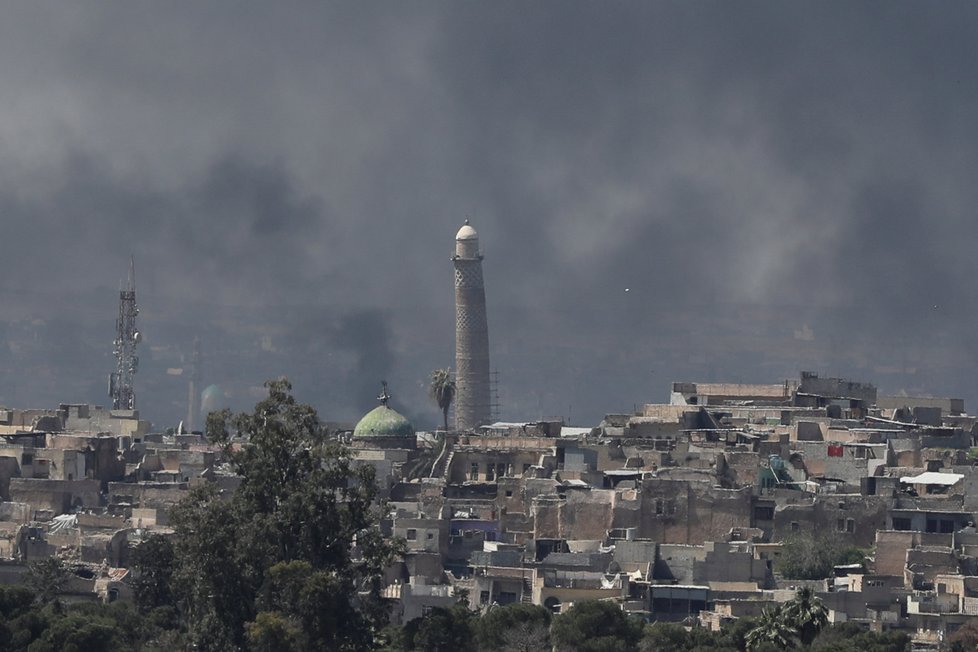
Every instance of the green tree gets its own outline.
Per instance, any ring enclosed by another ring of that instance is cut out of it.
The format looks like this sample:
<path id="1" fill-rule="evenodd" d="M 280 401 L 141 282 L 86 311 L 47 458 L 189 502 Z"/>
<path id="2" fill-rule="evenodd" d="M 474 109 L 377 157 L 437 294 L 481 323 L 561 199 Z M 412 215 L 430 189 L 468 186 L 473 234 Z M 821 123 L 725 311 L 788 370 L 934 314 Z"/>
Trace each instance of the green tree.
<path id="1" fill-rule="evenodd" d="M 54 599 L 46 603 L 35 601 L 33 592 L 21 586 L 0 586 L 0 651 L 37 652 L 75 650 L 81 652 L 105 650 L 169 650 L 187 648 L 175 636 L 166 636 L 151 620 L 138 613 L 129 603 L 119 602 L 107 605 L 99 602 L 62 603 Z"/>
<path id="2" fill-rule="evenodd" d="M 739 618 L 723 626 L 717 637 L 716 644 L 717 649 L 727 649 L 742 652 L 746 649 L 746 637 L 749 632 L 755 626 L 755 620 L 751 618 Z"/>
<path id="3" fill-rule="evenodd" d="M 815 535 L 803 532 L 790 533 L 783 541 L 775 570 L 787 579 L 810 580 L 823 579 L 832 575 L 833 567 L 840 564 L 865 563 L 865 553 L 855 546 L 847 545 L 827 535 Z"/>
<path id="4" fill-rule="evenodd" d="M 0 615 L 3 621 L 10 620 L 30 610 L 35 598 L 35 593 L 25 586 L 5 584 L 0 584 Z"/>
<path id="5" fill-rule="evenodd" d="M 481 650 L 488 652 L 535 652 L 540 649 L 549 652 L 552 648 L 549 638 L 549 630 L 551 622 L 551 611 L 541 606 L 515 603 L 510 605 L 491 607 L 478 621 L 475 628 L 477 641 Z"/>
<path id="6" fill-rule="evenodd" d="M 71 573 L 62 561 L 55 556 L 28 563 L 27 583 L 42 604 L 56 601 L 59 595 L 70 578 Z"/>
<path id="7" fill-rule="evenodd" d="M 978 623 L 970 621 L 963 624 L 951 634 L 948 640 L 952 652 L 969 652 L 978 649 Z"/>
<path id="8" fill-rule="evenodd" d="M 137 608 L 144 613 L 159 607 L 173 605 L 172 579 L 174 563 L 174 554 L 172 542 L 166 536 L 155 534 L 138 544 L 132 551 L 130 566 L 132 575 L 130 582 Z"/>
<path id="9" fill-rule="evenodd" d="M 813 652 L 909 652 L 910 646 L 910 636 L 904 632 L 892 630 L 881 632 L 868 631 L 854 623 L 839 623 L 825 626 L 809 648 Z M 961 652 L 966 649 L 975 650 L 975 645 L 968 648 L 961 648 Z M 955 650 L 952 636 L 951 651 Z"/>
<path id="10" fill-rule="evenodd" d="M 78 613 L 72 613 L 56 620 L 44 631 L 42 636 L 30 645 L 30 652 L 113 652 L 123 648 L 120 629 L 115 621 L 107 617 Z"/>
<path id="11" fill-rule="evenodd" d="M 348 450 L 327 438 L 313 407 L 296 402 L 285 379 L 266 382 L 270 394 L 250 412 L 233 416 L 227 411 L 212 414 L 207 419 L 208 439 L 222 446 L 241 482 L 231 496 L 223 495 L 213 484 L 197 488 L 172 512 L 174 565 L 173 590 L 193 645 L 202 650 L 233 650 L 249 643 L 263 645 L 281 634 L 287 641 L 291 624 L 298 624 L 308 649 L 353 650 L 368 649 L 387 612 L 380 598 L 381 574 L 404 547 L 382 537 L 377 527 L 376 492 L 372 466 L 354 464 Z"/>
<path id="12" fill-rule="evenodd" d="M 802 587 L 796 591 L 795 597 L 790 601 L 784 604 L 781 609 L 781 615 L 787 625 L 796 631 L 802 645 L 810 645 L 820 631 L 828 622 L 828 611 L 820 599 L 816 597 L 813 590 L 808 587 Z"/>
<path id="13" fill-rule="evenodd" d="M 796 632 L 785 620 L 780 608 L 767 607 L 763 610 L 761 615 L 757 620 L 753 628 L 746 634 L 745 641 L 747 650 L 754 652 L 769 647 L 779 650 L 786 650 L 795 647 L 796 640 L 795 636 Z"/>
<path id="14" fill-rule="evenodd" d="M 642 637 L 643 625 L 641 621 L 629 617 L 613 602 L 591 600 L 577 603 L 566 612 L 555 617 L 551 629 L 551 636 L 558 652 L 629 652 L 635 649 Z"/>
<path id="15" fill-rule="evenodd" d="M 431 382 L 429 386 L 429 395 L 442 411 L 443 417 L 444 430 L 448 432 L 448 415 L 451 405 L 454 400 L 456 393 L 456 383 L 449 368 L 432 370 L 431 377 Z"/>
<path id="16" fill-rule="evenodd" d="M 35 596 L 34 592 L 23 586 L 0 584 L 0 650 L 13 650 L 27 645 L 14 645 L 15 640 L 19 642 L 29 641 L 35 638 L 30 634 L 28 615 L 37 608 L 34 606 Z"/>
<path id="17" fill-rule="evenodd" d="M 175 565 L 173 574 L 174 592 L 182 618 L 188 628 L 192 644 L 207 652 L 237 649 L 244 643 L 244 625 L 254 618 L 254 600 L 260 585 L 263 565 L 249 545 L 240 513 L 231 502 L 222 499 L 215 485 L 204 485 L 191 491 L 190 495 L 171 511 L 170 520 L 176 531 L 174 542 Z"/>
<path id="18" fill-rule="evenodd" d="M 458 603 L 449 608 L 439 607 L 433 608 L 416 623 L 416 630 L 413 636 L 413 649 L 429 652 L 459 652 L 472 648 L 475 640 L 475 623 L 477 616 L 462 603 Z"/>
<path id="19" fill-rule="evenodd" d="M 712 652 L 737 652 L 743 647 L 730 643 L 730 638 L 726 636 L 724 632 L 713 632 L 701 627 L 693 627 L 689 629 L 677 623 L 655 623 L 646 626 L 639 649 L 643 652 L 696 652 L 708 650 Z"/>
<path id="20" fill-rule="evenodd" d="M 264 611 L 257 614 L 255 621 L 246 626 L 248 645 L 248 649 L 254 652 L 285 652 L 304 649 L 301 642 L 303 638 L 301 630 L 293 619 L 277 611 Z"/>
<path id="21" fill-rule="evenodd" d="M 685 627 L 676 623 L 659 622 L 645 626 L 640 647 L 641 652 L 658 652 L 688 650 L 691 640 Z"/>

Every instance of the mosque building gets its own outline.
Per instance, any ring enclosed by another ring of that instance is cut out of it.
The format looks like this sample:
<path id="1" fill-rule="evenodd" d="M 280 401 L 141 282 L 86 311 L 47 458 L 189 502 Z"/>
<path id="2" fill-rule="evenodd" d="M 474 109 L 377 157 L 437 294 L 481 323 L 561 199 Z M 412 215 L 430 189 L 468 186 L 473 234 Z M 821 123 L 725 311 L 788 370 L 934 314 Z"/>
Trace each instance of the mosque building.
<path id="1" fill-rule="evenodd" d="M 351 444 L 352 451 L 358 463 L 373 465 L 381 496 L 385 497 L 392 486 L 401 479 L 403 466 L 417 458 L 418 454 L 416 432 L 409 420 L 389 406 L 390 395 L 385 381 L 382 392 L 378 398 L 381 404 L 363 416 L 354 428 Z"/>

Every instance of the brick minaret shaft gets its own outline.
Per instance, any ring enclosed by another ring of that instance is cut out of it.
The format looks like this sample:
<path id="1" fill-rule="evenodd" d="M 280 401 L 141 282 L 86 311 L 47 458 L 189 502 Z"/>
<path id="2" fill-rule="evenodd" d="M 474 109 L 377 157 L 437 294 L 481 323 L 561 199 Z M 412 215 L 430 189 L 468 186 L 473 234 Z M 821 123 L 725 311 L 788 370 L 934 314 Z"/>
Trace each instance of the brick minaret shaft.
<path id="1" fill-rule="evenodd" d="M 457 387 L 455 404 L 456 428 L 461 431 L 473 429 L 490 422 L 491 417 L 489 348 L 485 296 L 482 268 L 482 256 L 479 251 L 478 236 L 467 220 L 456 235 L 456 246 L 453 258 L 455 273 L 456 333 L 456 383 Z"/>

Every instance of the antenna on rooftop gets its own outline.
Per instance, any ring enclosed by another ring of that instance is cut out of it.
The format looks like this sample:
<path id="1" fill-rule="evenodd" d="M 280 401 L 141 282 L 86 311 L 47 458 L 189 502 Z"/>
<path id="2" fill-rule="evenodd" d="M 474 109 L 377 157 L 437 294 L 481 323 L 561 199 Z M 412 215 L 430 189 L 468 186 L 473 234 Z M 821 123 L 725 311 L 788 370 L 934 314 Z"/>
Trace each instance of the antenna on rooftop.
<path id="1" fill-rule="evenodd" d="M 136 320 L 139 310 L 136 302 L 134 258 L 131 257 L 127 286 L 120 290 L 119 311 L 116 326 L 116 335 L 113 352 L 116 359 L 116 370 L 109 375 L 109 395 L 112 399 L 112 409 L 135 410 L 135 399 L 133 385 L 134 375 L 138 368 L 139 359 L 136 353 L 136 346 L 141 340 L 141 335 L 136 326 Z"/>

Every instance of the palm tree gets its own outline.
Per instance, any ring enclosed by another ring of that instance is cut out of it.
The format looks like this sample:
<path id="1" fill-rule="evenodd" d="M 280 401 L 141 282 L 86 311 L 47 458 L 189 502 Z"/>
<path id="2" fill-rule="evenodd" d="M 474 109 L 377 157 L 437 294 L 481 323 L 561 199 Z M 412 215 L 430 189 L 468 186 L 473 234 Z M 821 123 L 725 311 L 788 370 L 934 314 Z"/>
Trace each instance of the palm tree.
<path id="1" fill-rule="evenodd" d="M 805 645 L 810 645 L 819 632 L 828 622 L 828 611 L 822 601 L 817 597 L 812 589 L 807 586 L 797 589 L 795 597 L 784 605 L 782 611 L 786 624 L 796 630 L 801 641 Z"/>
<path id="2" fill-rule="evenodd" d="M 745 638 L 747 650 L 751 651 L 766 646 L 772 646 L 780 650 L 786 650 L 795 646 L 795 631 L 788 625 L 783 617 L 782 608 L 769 608 L 764 609 L 754 628 L 749 631 Z"/>
<path id="3" fill-rule="evenodd" d="M 429 387 L 429 395 L 436 403 L 443 413 L 444 425 L 444 430 L 448 432 L 448 415 L 450 407 L 455 397 L 456 391 L 456 383 L 452 376 L 451 370 L 447 368 L 443 369 L 436 369 L 431 374 L 431 383 Z"/>

